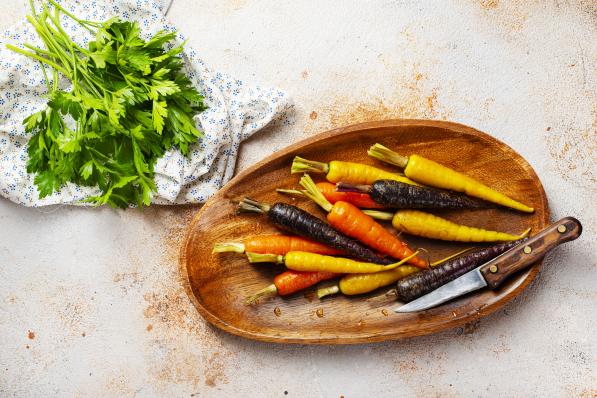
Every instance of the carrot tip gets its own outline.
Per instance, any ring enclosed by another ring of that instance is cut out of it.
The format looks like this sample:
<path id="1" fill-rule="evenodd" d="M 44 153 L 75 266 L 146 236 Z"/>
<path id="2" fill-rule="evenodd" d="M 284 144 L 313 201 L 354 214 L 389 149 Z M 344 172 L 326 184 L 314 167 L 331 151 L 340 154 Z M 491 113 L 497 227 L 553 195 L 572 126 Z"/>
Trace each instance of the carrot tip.
<path id="1" fill-rule="evenodd" d="M 436 261 L 432 263 L 430 263 L 430 266 L 433 267 L 441 264 L 452 259 L 464 254 L 474 249 L 473 247 L 469 247 L 469 248 L 464 249 L 449 256 Z"/>
<path id="2" fill-rule="evenodd" d="M 398 262 L 391 264 L 385 267 L 384 270 L 390 270 L 396 268 L 401 265 L 405 263 L 411 259 L 415 257 L 419 254 L 421 250 L 418 250 Z"/>
<path id="3" fill-rule="evenodd" d="M 524 231 L 521 235 L 520 235 L 515 239 L 520 239 L 524 238 L 528 236 L 532 229 L 533 228 L 528 228 L 528 229 Z"/>

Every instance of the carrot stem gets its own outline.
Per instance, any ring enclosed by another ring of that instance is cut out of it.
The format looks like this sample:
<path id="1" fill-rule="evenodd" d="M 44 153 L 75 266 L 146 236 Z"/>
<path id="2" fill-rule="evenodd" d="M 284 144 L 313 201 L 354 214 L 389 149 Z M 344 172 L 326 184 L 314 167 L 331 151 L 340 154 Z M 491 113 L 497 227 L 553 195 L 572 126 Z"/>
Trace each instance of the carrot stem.
<path id="1" fill-rule="evenodd" d="M 367 153 L 372 157 L 387 163 L 392 164 L 401 168 L 405 168 L 408 162 L 409 158 L 401 155 L 378 143 L 374 144 L 376 145 L 371 146 Z"/>
<path id="2" fill-rule="evenodd" d="M 287 195 L 304 197 L 305 196 L 304 192 L 300 190 L 288 189 L 276 189 L 277 192 L 283 194 L 287 194 Z"/>
<path id="3" fill-rule="evenodd" d="M 316 296 L 320 299 L 326 296 L 335 294 L 339 293 L 340 289 L 338 284 L 335 284 L 330 286 L 324 287 L 317 289 Z"/>
<path id="4" fill-rule="evenodd" d="M 376 219 L 389 221 L 393 219 L 394 214 L 389 212 L 385 212 L 373 210 L 362 210 L 362 212 Z"/>
<path id="5" fill-rule="evenodd" d="M 300 180 L 299 182 L 302 187 L 305 188 L 304 195 L 315 202 L 327 212 L 329 212 L 332 210 L 333 206 L 325 197 L 319 190 L 309 175 L 305 174 Z"/>
<path id="6" fill-rule="evenodd" d="M 350 192 L 369 193 L 371 186 L 372 185 L 361 185 L 351 184 L 343 182 L 338 182 L 336 185 L 336 191 L 339 192 Z"/>
<path id="7" fill-rule="evenodd" d="M 245 298 L 245 305 L 248 305 L 255 304 L 260 298 L 272 296 L 276 294 L 277 294 L 277 288 L 274 283 L 260 290 L 256 293 L 252 295 Z"/>
<path id="8" fill-rule="evenodd" d="M 329 170 L 329 164 L 325 163 L 314 161 L 302 158 L 298 156 L 295 156 L 291 168 L 291 174 L 310 172 L 317 173 L 322 173 L 327 174 Z"/>
<path id="9" fill-rule="evenodd" d="M 267 254 L 247 252 L 246 255 L 249 263 L 267 263 L 284 264 L 284 256 L 275 254 Z"/>
<path id="10" fill-rule="evenodd" d="M 233 253 L 244 253 L 245 249 L 245 245 L 243 243 L 233 242 L 224 242 L 220 243 L 216 243 L 212 251 L 212 255 L 214 253 L 235 252 Z"/>
<path id="11" fill-rule="evenodd" d="M 238 209 L 239 212 L 243 212 L 266 213 L 269 211 L 270 207 L 268 204 L 262 203 L 249 198 L 244 198 L 239 202 Z"/>
<path id="12" fill-rule="evenodd" d="M 366 193 L 346 190 L 338 190 L 334 184 L 325 182 L 315 184 L 317 188 L 329 202 L 333 204 L 339 201 L 349 202 L 359 208 L 369 208 L 373 209 L 378 208 L 383 208 L 383 206 L 372 200 L 370 196 Z M 285 189 L 277 189 L 278 193 L 301 197 L 305 197 L 305 190 Z"/>

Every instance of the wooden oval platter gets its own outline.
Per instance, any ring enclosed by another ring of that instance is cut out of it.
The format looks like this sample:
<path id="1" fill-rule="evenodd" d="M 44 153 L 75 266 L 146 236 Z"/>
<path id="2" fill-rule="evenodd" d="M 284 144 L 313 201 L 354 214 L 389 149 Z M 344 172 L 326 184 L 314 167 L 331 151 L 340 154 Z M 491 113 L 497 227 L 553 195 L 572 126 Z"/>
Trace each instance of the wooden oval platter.
<path id="1" fill-rule="evenodd" d="M 322 218 L 324 213 L 306 199 L 295 199 L 275 193 L 275 188 L 297 188 L 299 176 L 290 174 L 290 165 L 295 154 L 316 161 L 345 160 L 370 164 L 391 170 L 392 166 L 384 165 L 367 156 L 366 151 L 374 143 L 379 142 L 406 155 L 417 153 L 463 172 L 498 190 L 535 208 L 535 214 L 525 214 L 505 209 L 433 212 L 446 218 L 464 224 L 515 233 L 530 227 L 536 232 L 548 225 L 549 211 L 545 192 L 537 176 L 529 164 L 507 145 L 484 133 L 463 125 L 449 122 L 421 120 L 390 120 L 354 125 L 319 134 L 279 151 L 236 176 L 201 208 L 190 225 L 180 254 L 181 269 L 188 281 L 187 290 L 196 308 L 206 320 L 227 332 L 255 340 L 280 343 L 321 344 L 344 344 L 374 342 L 428 334 L 459 326 L 495 311 L 519 294 L 537 275 L 540 263 L 512 278 L 497 291 L 481 290 L 435 308 L 417 313 L 395 313 L 391 310 L 399 303 L 385 294 L 390 288 L 381 289 L 366 295 L 349 297 L 338 295 L 318 300 L 314 294 L 315 288 L 284 298 L 278 297 L 262 300 L 258 305 L 246 306 L 243 298 L 272 283 L 272 278 L 284 268 L 271 265 L 250 265 L 244 255 L 232 253 L 211 254 L 214 242 L 239 241 L 251 235 L 279 232 L 264 216 L 253 214 L 236 214 L 236 202 L 246 196 L 269 203 L 283 201 L 295 204 Z M 428 249 L 432 262 L 471 245 L 435 241 L 404 235 L 405 239 L 413 246 Z M 313 174 L 314 179 L 321 180 L 321 176 Z"/>

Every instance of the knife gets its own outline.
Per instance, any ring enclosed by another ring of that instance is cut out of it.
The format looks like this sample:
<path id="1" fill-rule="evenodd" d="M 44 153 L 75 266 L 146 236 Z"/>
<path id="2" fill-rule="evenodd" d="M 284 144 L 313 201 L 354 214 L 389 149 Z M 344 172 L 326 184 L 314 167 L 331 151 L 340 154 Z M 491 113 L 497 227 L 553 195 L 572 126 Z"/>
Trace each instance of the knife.
<path id="1" fill-rule="evenodd" d="M 512 274 L 527 268 L 537 261 L 544 257 L 547 252 L 558 245 L 578 238 L 582 231 L 582 226 L 578 220 L 572 217 L 566 217 L 546 228 L 533 237 L 471 271 L 423 296 L 393 310 L 398 313 L 422 311 L 436 306 L 460 296 L 485 287 L 496 289 Z"/>

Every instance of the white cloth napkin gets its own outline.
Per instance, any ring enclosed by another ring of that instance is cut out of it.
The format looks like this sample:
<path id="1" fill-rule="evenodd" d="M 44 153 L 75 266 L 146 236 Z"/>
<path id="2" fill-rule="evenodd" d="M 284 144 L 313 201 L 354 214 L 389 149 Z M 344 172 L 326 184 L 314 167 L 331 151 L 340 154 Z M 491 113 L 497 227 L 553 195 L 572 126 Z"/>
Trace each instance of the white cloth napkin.
<path id="1" fill-rule="evenodd" d="M 153 203 L 168 204 L 203 203 L 233 176 L 239 143 L 275 119 L 287 124 L 291 104 L 288 95 L 277 88 L 265 88 L 249 84 L 208 68 L 192 49 L 187 45 L 183 54 L 186 65 L 186 73 L 194 84 L 205 97 L 205 102 L 209 109 L 196 116 L 196 122 L 205 135 L 192 149 L 189 157 L 185 157 L 176 149 L 169 150 L 155 165 L 157 193 L 152 200 Z M 25 117 L 45 107 L 46 102 L 44 77 L 37 62 L 6 49 L 5 44 L 9 43 L 20 46 L 27 42 L 42 46 L 30 24 L 23 17 L 23 21 L 2 33 L 0 47 L 0 195 L 25 206 L 41 206 L 55 204 L 78 204 L 81 199 L 99 192 L 98 188 L 82 187 L 69 183 L 50 196 L 39 199 L 33 175 L 26 172 L 28 134 L 24 130 L 22 122 Z M 114 16 L 138 22 L 143 34 L 148 37 L 162 29 L 174 30 L 173 26 L 168 23 L 163 13 L 169 6 L 171 0 L 122 0 L 64 1 L 60 4 L 81 19 L 102 21 Z M 65 18 L 66 30 L 75 40 L 84 44 L 87 39 L 86 32 L 77 25 Z M 178 40 L 183 41 L 183 37 L 179 34 Z"/>

